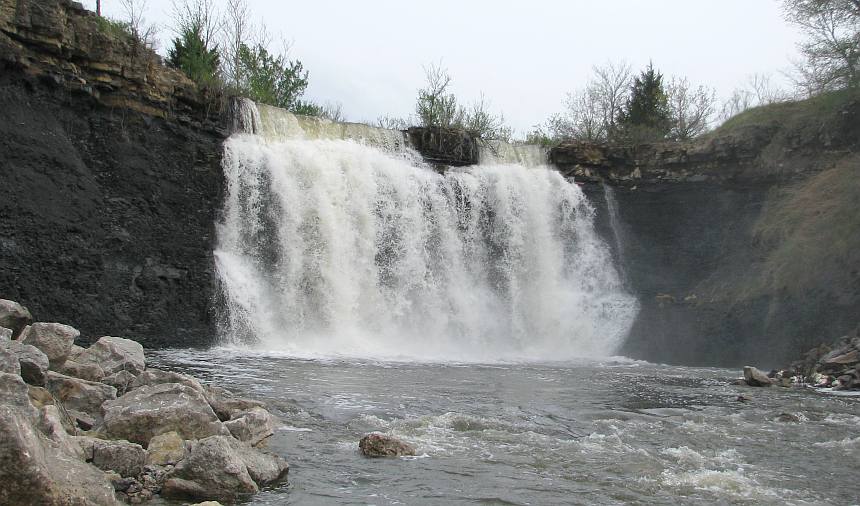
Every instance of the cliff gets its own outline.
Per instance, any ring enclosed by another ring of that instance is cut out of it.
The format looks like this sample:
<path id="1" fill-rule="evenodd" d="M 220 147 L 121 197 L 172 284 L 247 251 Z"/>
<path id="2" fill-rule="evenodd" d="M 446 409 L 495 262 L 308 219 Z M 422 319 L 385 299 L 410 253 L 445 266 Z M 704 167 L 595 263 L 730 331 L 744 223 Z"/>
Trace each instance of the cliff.
<path id="1" fill-rule="evenodd" d="M 107 34 L 99 19 L 76 3 L 65 0 L 0 0 L 0 182 L 0 298 L 20 300 L 48 321 L 78 321 L 84 342 L 105 334 L 135 337 L 147 346 L 204 344 L 215 335 L 212 313 L 214 224 L 222 192 L 221 143 L 226 133 L 220 126 L 216 103 L 183 75 L 160 64 L 156 54 L 135 46 L 131 38 Z"/>
<path id="2" fill-rule="evenodd" d="M 630 288 L 638 295 L 643 307 L 622 353 L 653 361 L 689 364 L 734 366 L 752 362 L 776 366 L 816 345 L 830 342 L 854 328 L 860 309 L 860 174 L 860 97 L 840 92 L 801 102 L 779 104 L 746 112 L 715 131 L 693 142 L 634 146 L 566 144 L 555 148 L 550 155 L 558 168 L 579 182 L 597 208 L 598 228 L 613 247 Z"/>

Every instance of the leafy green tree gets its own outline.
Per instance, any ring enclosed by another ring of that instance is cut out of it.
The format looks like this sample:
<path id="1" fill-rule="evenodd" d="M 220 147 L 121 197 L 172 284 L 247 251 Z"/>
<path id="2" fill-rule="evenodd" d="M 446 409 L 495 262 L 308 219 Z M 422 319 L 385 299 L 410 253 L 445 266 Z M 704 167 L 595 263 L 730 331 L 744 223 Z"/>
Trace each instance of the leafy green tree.
<path id="1" fill-rule="evenodd" d="M 201 30 L 199 26 L 185 27 L 179 37 L 173 39 L 173 47 L 168 50 L 168 64 L 180 69 L 190 78 L 197 83 L 203 85 L 214 85 L 218 79 L 217 74 L 220 62 L 220 58 L 217 46 L 208 48 L 201 35 Z"/>
<path id="2" fill-rule="evenodd" d="M 665 138 L 670 132 L 672 124 L 667 94 L 663 85 L 663 75 L 654 68 L 652 63 L 634 79 L 630 92 L 630 95 L 618 119 L 619 134 L 622 139 L 634 142 L 647 142 Z"/>
<path id="3" fill-rule="evenodd" d="M 310 112 L 316 112 L 316 106 L 299 100 L 308 86 L 308 72 L 304 70 L 301 62 L 297 60 L 288 60 L 285 56 L 272 54 L 260 44 L 250 47 L 243 44 L 239 52 L 239 61 L 242 68 L 242 79 L 239 92 L 256 102 L 272 105 L 303 114 Z"/>

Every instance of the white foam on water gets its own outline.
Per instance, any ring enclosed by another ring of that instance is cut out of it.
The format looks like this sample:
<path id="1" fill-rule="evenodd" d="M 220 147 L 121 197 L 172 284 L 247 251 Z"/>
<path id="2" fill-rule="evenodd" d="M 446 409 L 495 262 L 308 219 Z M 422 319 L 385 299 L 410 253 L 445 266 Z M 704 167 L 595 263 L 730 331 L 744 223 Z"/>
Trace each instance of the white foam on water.
<path id="1" fill-rule="evenodd" d="M 501 164 L 451 169 L 442 175 L 419 165 L 397 140 L 399 132 L 343 127 L 339 124 L 313 123 L 273 108 L 260 108 L 259 113 L 244 113 L 256 126 L 256 135 L 237 133 L 225 142 L 224 165 L 227 193 L 215 258 L 227 308 L 225 343 L 307 357 L 334 356 L 467 362 L 568 360 L 577 357 L 606 357 L 616 351 L 629 330 L 639 305 L 624 289 L 606 247 L 593 228 L 594 211 L 581 190 L 547 166 L 528 168 L 519 164 Z"/>

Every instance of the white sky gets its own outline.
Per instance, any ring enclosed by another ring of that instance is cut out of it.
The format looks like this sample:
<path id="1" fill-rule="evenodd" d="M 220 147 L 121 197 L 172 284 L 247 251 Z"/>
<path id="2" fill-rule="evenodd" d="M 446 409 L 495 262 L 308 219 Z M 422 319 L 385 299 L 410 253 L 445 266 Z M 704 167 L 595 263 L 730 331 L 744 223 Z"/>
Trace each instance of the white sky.
<path id="1" fill-rule="evenodd" d="M 558 110 L 566 92 L 582 86 L 589 77 L 592 65 L 612 60 L 627 60 L 637 71 L 651 61 L 666 75 L 685 75 L 693 82 L 715 87 L 719 97 L 726 97 L 752 73 L 771 73 L 777 81 L 795 54 L 798 32 L 782 20 L 780 0 L 556 0 L 438 0 L 422 4 L 406 0 L 293 0 L 248 0 L 255 23 L 264 20 L 270 32 L 279 33 L 293 44 L 290 57 L 300 59 L 311 75 L 306 97 L 319 102 L 341 102 L 349 121 L 372 121 L 383 114 L 405 116 L 413 112 L 416 90 L 424 84 L 423 66 L 441 60 L 453 78 L 453 90 L 463 103 L 472 102 L 483 91 L 496 112 L 501 112 L 520 135 Z M 148 0 L 146 18 L 160 26 L 162 53 L 172 35 L 170 27 L 171 0 Z M 105 15 L 121 18 L 123 14 L 119 0 L 103 0 Z M 95 0 L 84 0 L 85 5 L 94 9 Z"/>

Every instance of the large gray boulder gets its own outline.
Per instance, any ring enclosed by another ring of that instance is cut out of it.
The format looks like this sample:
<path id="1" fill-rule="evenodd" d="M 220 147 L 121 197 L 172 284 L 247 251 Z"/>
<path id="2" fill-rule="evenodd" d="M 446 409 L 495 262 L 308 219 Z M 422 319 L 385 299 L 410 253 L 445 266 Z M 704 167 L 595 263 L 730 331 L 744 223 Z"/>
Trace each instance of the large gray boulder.
<path id="1" fill-rule="evenodd" d="M 98 419 L 102 418 L 102 405 L 107 401 L 116 399 L 116 389 L 108 385 L 84 380 L 49 371 L 47 376 L 46 387 L 66 409 L 80 411 Z"/>
<path id="2" fill-rule="evenodd" d="M 390 457 L 411 456 L 415 456 L 415 449 L 410 445 L 392 436 L 379 433 L 372 433 L 364 436 L 359 443 L 359 448 L 362 454 L 369 457 Z"/>
<path id="3" fill-rule="evenodd" d="M 0 327 L 6 328 L 11 330 L 12 338 L 16 338 L 20 334 L 21 330 L 32 322 L 32 316 L 27 308 L 13 301 L 0 299 Z"/>
<path id="4" fill-rule="evenodd" d="M 20 341 L 40 349 L 49 359 L 51 369 L 56 370 L 68 358 L 75 340 L 80 335 L 79 331 L 70 326 L 57 323 L 46 323 L 38 322 L 26 327 L 21 334 Z"/>
<path id="5" fill-rule="evenodd" d="M 94 439 L 92 449 L 92 464 L 105 471 L 113 471 L 124 477 L 135 477 L 140 475 L 143 471 L 146 458 L 146 452 L 140 445 L 126 441 L 111 441 Z"/>
<path id="6" fill-rule="evenodd" d="M 10 341 L 0 340 L 0 348 L 7 350 L 17 357 L 20 367 L 20 373 L 26 383 L 37 386 L 44 386 L 49 366 L 49 361 L 46 355 L 36 347 L 22 343 L 18 341 Z"/>
<path id="7" fill-rule="evenodd" d="M 743 370 L 745 382 L 750 386 L 763 387 L 768 386 L 772 386 L 774 382 L 763 371 L 751 366 L 745 366 Z"/>
<path id="8" fill-rule="evenodd" d="M 133 388 L 136 378 L 134 375 L 127 371 L 121 371 L 104 378 L 100 381 L 106 384 L 112 386 L 117 389 L 118 395 L 123 395 Z"/>
<path id="9" fill-rule="evenodd" d="M 0 348 L 0 372 L 10 374 L 19 375 L 20 377 L 21 371 L 20 365 L 16 355 L 5 348 Z"/>
<path id="10" fill-rule="evenodd" d="M 174 469 L 169 475 L 162 489 L 162 495 L 167 498 L 209 500 L 234 502 L 244 495 L 256 493 L 260 487 L 275 483 L 284 479 L 287 475 L 290 466 L 282 458 L 255 450 L 231 437 L 225 436 L 213 436 L 199 441 L 193 445 L 188 455 Z"/>
<path id="11" fill-rule="evenodd" d="M 149 386 L 168 383 L 182 384 L 195 390 L 205 396 L 205 390 L 201 383 L 196 379 L 190 376 L 179 373 L 149 368 L 137 376 L 131 386 L 131 390 L 144 386 Z"/>
<path id="12" fill-rule="evenodd" d="M 235 419 L 224 422 L 224 426 L 228 429 L 233 436 L 240 441 L 246 442 L 252 445 L 256 445 L 273 434 L 273 416 L 266 410 L 259 407 L 255 407 L 233 418 Z"/>
<path id="13" fill-rule="evenodd" d="M 199 439 L 215 435 L 229 435 L 228 431 L 219 420 L 201 393 L 187 386 L 174 383 L 147 385 L 131 391 L 117 399 L 106 402 L 103 406 L 104 412 L 104 432 L 113 438 L 126 440 L 146 446 L 154 436 L 174 431 L 185 439 Z"/>
<path id="14" fill-rule="evenodd" d="M 118 505 L 113 489 L 102 472 L 82 461 L 77 454 L 68 453 L 62 445 L 48 438 L 40 429 L 40 414 L 28 401 L 28 387 L 19 376 L 0 373 L 0 504 L 33 504 L 53 506 L 88 505 Z"/>
<path id="15" fill-rule="evenodd" d="M 117 337 L 104 336 L 74 358 L 75 362 L 84 365 L 96 365 L 104 372 L 102 377 L 112 375 L 121 371 L 126 371 L 136 376 L 145 370 L 145 360 L 143 347 L 135 341 Z"/>
<path id="16" fill-rule="evenodd" d="M 56 368 L 57 372 L 89 381 L 97 382 L 101 382 L 105 376 L 105 374 L 101 367 L 94 363 L 89 363 L 83 364 L 69 358 L 61 365 Z"/>
<path id="17" fill-rule="evenodd" d="M 0 326 L 0 340 L 4 341 L 7 340 L 11 340 L 13 336 L 13 332 L 12 330 L 5 327 Z"/>
<path id="18" fill-rule="evenodd" d="M 219 387 L 209 386 L 204 386 L 206 399 L 220 420 L 225 421 L 233 419 L 234 417 L 250 410 L 255 407 L 265 408 L 265 404 L 254 400 L 237 397 L 227 390 Z"/>

